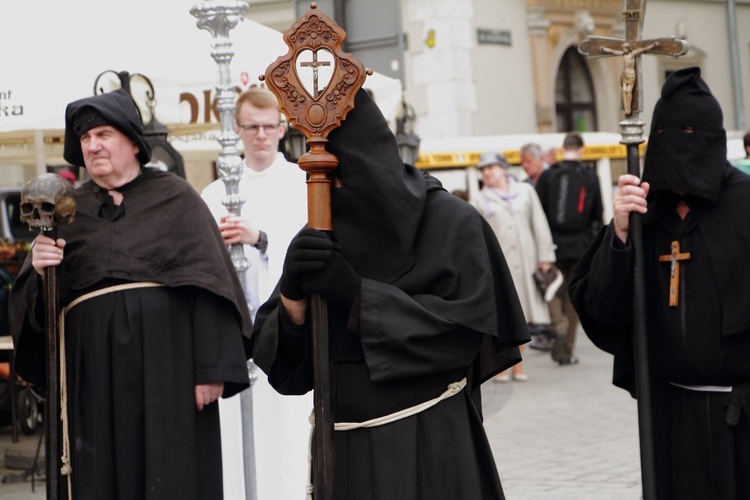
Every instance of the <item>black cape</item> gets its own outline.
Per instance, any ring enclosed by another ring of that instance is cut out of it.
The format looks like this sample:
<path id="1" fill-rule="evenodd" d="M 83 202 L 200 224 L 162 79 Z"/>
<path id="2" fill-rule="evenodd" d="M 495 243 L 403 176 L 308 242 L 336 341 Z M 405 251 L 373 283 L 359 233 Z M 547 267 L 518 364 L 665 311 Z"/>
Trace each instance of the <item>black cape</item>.
<path id="1" fill-rule="evenodd" d="M 480 383 L 520 360 L 517 346 L 529 340 L 527 327 L 499 244 L 483 217 L 470 205 L 445 191 L 437 180 L 400 161 L 394 139 L 373 101 L 361 91 L 343 125 L 331 133 L 329 150 L 337 155 L 344 187 L 332 191 L 333 237 L 342 245 L 344 255 L 363 280 L 353 316 L 329 304 L 333 417 L 336 422 L 357 422 L 386 415 L 437 397 L 451 383 L 467 377 L 470 385 L 460 393 L 419 414 L 387 425 L 334 434 L 335 468 L 334 496 L 338 499 L 398 499 L 467 500 L 504 498 L 491 450 L 481 423 Z M 277 293 L 259 309 L 254 330 L 254 360 L 268 375 L 270 384 L 283 394 L 301 394 L 313 389 L 312 358 L 308 330 L 294 327 L 281 307 Z M 290 338 L 308 339 L 299 344 Z"/>
<path id="2" fill-rule="evenodd" d="M 750 178 L 726 165 L 721 190 L 715 204 L 701 197 L 687 196 L 686 200 L 691 209 L 685 221 L 680 221 L 674 210 L 679 198 L 661 193 L 649 195 L 649 211 L 643 218 L 644 264 L 652 395 L 658 498 L 748 498 L 750 485 L 746 472 L 750 466 L 750 431 L 744 418 L 735 429 L 726 425 L 725 393 L 698 392 L 677 388 L 671 384 L 729 386 L 750 381 L 750 311 L 744 303 L 750 294 L 750 283 L 741 277 L 750 275 L 750 237 L 747 230 L 750 219 Z M 632 248 L 618 243 L 611 225 L 604 229 L 579 262 L 570 287 L 571 297 L 585 332 L 598 347 L 614 355 L 613 383 L 637 397 L 632 326 Z M 679 307 L 670 309 L 668 302 L 670 265 L 658 261 L 658 256 L 668 254 L 671 240 L 681 241 L 681 251 L 691 253 L 691 260 L 681 262 Z"/>
<path id="3" fill-rule="evenodd" d="M 222 484 L 218 405 L 214 403 L 198 413 L 195 409 L 194 385 L 224 381 L 226 398 L 249 386 L 243 337 L 252 326 L 239 282 L 212 215 L 197 194 L 185 181 L 172 174 L 147 169 L 137 179 L 123 187 L 125 215 L 113 221 L 98 217 L 104 194 L 92 181 L 76 190 L 77 212 L 73 225 L 58 228 L 59 236 L 67 241 L 60 270 L 60 303 L 64 306 L 77 296 L 113 284 L 144 281 L 157 281 L 168 286 L 116 292 L 82 302 L 68 313 L 65 320 L 74 495 L 80 499 L 120 498 L 125 499 L 221 498 Z M 18 374 L 37 385 L 45 385 L 43 307 L 39 298 L 43 288 L 28 259 L 20 273 L 11 296 L 13 333 Z"/>

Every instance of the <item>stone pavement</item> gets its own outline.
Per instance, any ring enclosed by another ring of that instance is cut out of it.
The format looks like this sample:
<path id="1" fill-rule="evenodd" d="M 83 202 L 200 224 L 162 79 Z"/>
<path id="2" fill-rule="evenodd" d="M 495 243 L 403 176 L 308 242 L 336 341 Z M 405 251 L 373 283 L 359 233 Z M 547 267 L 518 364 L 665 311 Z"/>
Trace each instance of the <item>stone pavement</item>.
<path id="1" fill-rule="evenodd" d="M 485 425 L 494 453 L 507 500 L 639 500 L 641 492 L 637 427 L 637 405 L 626 392 L 611 385 L 611 357 L 595 348 L 584 334 L 579 333 L 576 354 L 581 360 L 581 364 L 561 367 L 551 361 L 548 353 L 525 349 L 524 369 L 529 376 L 529 381 L 500 383 L 490 381 L 483 386 Z M 45 483 L 37 480 L 34 493 L 29 482 L 0 484 L 0 500 L 36 500 L 45 498 Z M 0 428 L 0 457 L 4 457 L 8 450 L 33 455 L 39 435 L 22 436 L 19 444 L 11 444 L 10 427 Z M 21 471 L 0 468 L 0 477 L 6 474 L 17 474 Z"/>
<path id="2" fill-rule="evenodd" d="M 36 433 L 27 437 L 19 428 L 18 435 L 20 440 L 16 443 L 12 443 L 12 432 L 10 426 L 0 427 L 0 481 L 0 500 L 42 500 L 46 498 L 46 486 L 43 475 L 35 477 L 32 486 L 32 477 L 25 471 L 31 471 L 40 437 L 43 432 L 43 428 L 37 429 Z M 44 442 L 41 441 L 39 463 L 44 464 Z"/>
<path id="3" fill-rule="evenodd" d="M 637 405 L 627 392 L 611 385 L 612 357 L 596 348 L 579 328 L 575 355 L 582 360 L 578 365 L 560 366 L 552 361 L 548 353 L 525 348 L 524 370 L 529 377 L 529 381 L 500 383 L 489 380 L 482 388 L 485 424 L 507 500 L 639 500 L 641 495 L 637 413 Z"/>

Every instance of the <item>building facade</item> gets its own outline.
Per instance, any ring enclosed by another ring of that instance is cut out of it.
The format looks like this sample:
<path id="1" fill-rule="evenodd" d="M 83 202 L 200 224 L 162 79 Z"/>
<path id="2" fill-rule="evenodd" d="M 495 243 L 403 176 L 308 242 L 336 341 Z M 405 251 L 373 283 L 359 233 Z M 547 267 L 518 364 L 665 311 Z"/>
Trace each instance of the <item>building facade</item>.
<path id="1" fill-rule="evenodd" d="M 405 100 L 414 108 L 417 118 L 416 130 L 422 138 L 434 138 L 577 131 L 618 132 L 622 113 L 620 82 L 623 61 L 618 57 L 590 59 L 578 52 L 577 46 L 590 35 L 625 38 L 624 0 L 404 0 L 380 4 L 361 0 L 322 0 L 317 7 L 338 21 L 347 31 L 348 37 L 357 38 L 356 24 L 350 21 L 361 11 L 372 27 L 382 18 L 373 15 L 372 4 L 378 5 L 383 20 L 401 16 L 403 43 L 391 46 L 392 64 L 382 65 L 383 57 L 374 62 L 352 50 L 366 65 L 381 64 L 373 68 L 385 74 L 402 64 L 394 74 L 403 80 Z M 750 109 L 750 33 L 739 28 L 750 22 L 750 0 L 649 0 L 645 12 L 641 38 L 679 37 L 690 42 L 690 51 L 682 57 L 642 56 L 642 77 L 643 111 L 641 115 L 648 129 L 650 115 L 664 81 L 670 72 L 685 66 L 700 65 L 704 77 L 723 106 L 726 130 L 741 131 L 746 128 L 745 117 Z M 292 24 L 290 0 L 250 2 L 248 17 L 282 30 Z M 309 8 L 309 2 L 291 0 L 295 17 Z M 277 17 L 269 14 L 277 4 Z M 399 9 L 396 16 L 387 9 Z"/>

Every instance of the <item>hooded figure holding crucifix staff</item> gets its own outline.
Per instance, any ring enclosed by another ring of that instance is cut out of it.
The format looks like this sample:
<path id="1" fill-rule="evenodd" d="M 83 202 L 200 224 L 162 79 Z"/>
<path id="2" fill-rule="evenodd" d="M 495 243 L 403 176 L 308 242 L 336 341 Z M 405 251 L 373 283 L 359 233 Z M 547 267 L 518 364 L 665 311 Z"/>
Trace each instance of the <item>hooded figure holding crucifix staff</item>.
<path id="1" fill-rule="evenodd" d="M 259 310 L 254 329 L 254 361 L 268 374 L 270 383 L 282 394 L 303 394 L 313 389 L 312 345 L 307 294 L 318 293 L 328 302 L 334 451 L 333 498 L 340 500 L 454 500 L 503 499 L 504 495 L 481 419 L 480 384 L 520 360 L 517 346 L 529 340 L 526 324 L 503 255 L 490 227 L 473 207 L 444 190 L 436 179 L 401 161 L 395 139 L 378 107 L 364 89 L 359 91 L 347 118 L 330 134 L 327 150 L 339 157 L 331 191 L 332 225 L 330 236 L 309 228 L 302 230 L 289 246 L 279 289 Z"/>
<path id="2" fill-rule="evenodd" d="M 695 67 L 678 70 L 667 79 L 654 110 L 642 180 L 631 174 L 620 176 L 614 199 L 614 217 L 580 261 L 571 285 L 571 296 L 587 335 L 602 349 L 615 355 L 614 383 L 638 396 L 640 392 L 635 382 L 633 358 L 632 271 L 633 245 L 628 234 L 630 212 L 643 214 L 643 238 L 647 336 L 652 377 L 646 382 L 651 389 L 656 493 L 657 500 L 695 498 L 750 499 L 750 342 L 750 309 L 746 306 L 750 291 L 750 232 L 750 178 L 732 168 L 726 160 L 726 139 L 721 108 Z"/>

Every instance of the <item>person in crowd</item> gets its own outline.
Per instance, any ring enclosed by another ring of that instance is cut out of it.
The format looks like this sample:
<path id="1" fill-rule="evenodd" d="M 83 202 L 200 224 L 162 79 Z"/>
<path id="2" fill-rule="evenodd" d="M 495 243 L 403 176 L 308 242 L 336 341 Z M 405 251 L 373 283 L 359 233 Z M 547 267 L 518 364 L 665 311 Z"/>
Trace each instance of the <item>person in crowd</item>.
<path id="1" fill-rule="evenodd" d="M 539 178 L 543 171 L 547 169 L 549 165 L 546 159 L 549 157 L 549 152 L 545 153 L 540 145 L 536 143 L 525 143 L 519 150 L 521 161 L 521 165 L 528 177 L 524 181 L 535 187 Z M 530 327 L 531 341 L 529 345 L 530 348 L 546 351 L 551 350 L 552 343 L 554 339 L 549 324 L 532 324 Z M 554 159 L 554 148 L 550 150 Z"/>
<path id="2" fill-rule="evenodd" d="M 202 190 L 202 196 L 217 221 L 226 245 L 241 244 L 250 266 L 245 273 L 245 292 L 253 317 L 260 304 L 267 300 L 280 278 L 285 254 L 290 241 L 306 223 L 307 213 L 305 174 L 297 165 L 286 160 L 278 148 L 286 130 L 286 123 L 282 120 L 277 98 L 269 89 L 252 86 L 237 98 L 235 110 L 236 131 L 243 145 L 244 163 L 239 183 L 239 194 L 244 200 L 239 216 L 229 214 L 223 202 L 227 196 L 225 182 L 220 178 Z M 309 430 L 308 418 L 313 405 L 310 395 L 285 398 L 274 391 L 262 376 L 252 387 L 252 419 L 257 489 L 259 498 L 294 498 L 303 494 L 307 479 L 307 446 Z M 244 482 L 242 438 L 242 414 L 240 396 L 220 402 L 223 430 L 225 461 L 232 461 L 232 469 L 225 467 L 227 486 L 241 495 Z"/>
<path id="3" fill-rule="evenodd" d="M 750 311 L 745 303 L 750 292 L 748 253 L 750 244 L 747 234 L 750 193 L 750 178 L 735 169 L 726 161 L 727 146 L 721 108 L 695 66 L 674 72 L 666 81 L 654 109 L 642 179 L 630 174 L 621 176 L 613 198 L 614 218 L 582 257 L 571 285 L 571 294 L 586 333 L 598 347 L 614 355 L 614 384 L 628 390 L 633 397 L 642 397 L 638 387 L 649 383 L 653 410 L 649 416 L 652 428 L 657 499 L 712 498 L 735 500 L 750 498 L 750 363 Z M 634 240 L 631 234 L 630 214 L 642 215 L 642 234 L 645 318 L 633 318 L 633 278 Z M 636 361 L 650 363 L 650 380 L 635 382 L 633 322 L 645 322 L 648 359 Z"/>
<path id="4" fill-rule="evenodd" d="M 545 158 L 545 154 L 540 145 L 536 143 L 527 143 L 522 145 L 519 151 L 521 160 L 521 165 L 527 176 L 525 181 L 535 187 L 542 173 L 548 166 L 544 159 Z"/>
<path id="5" fill-rule="evenodd" d="M 509 167 L 504 154 L 494 151 L 487 151 L 481 155 L 477 165 L 482 177 L 483 185 L 478 198 L 474 203 L 478 210 L 488 221 L 499 242 L 509 268 L 528 325 L 550 325 L 549 308 L 535 282 L 533 276 L 537 269 L 547 273 L 555 260 L 555 248 L 545 214 L 535 190 L 529 183 L 516 181 L 506 173 Z M 512 367 L 513 380 L 524 381 L 528 378 L 520 362 Z M 503 381 L 510 381 L 510 375 L 507 371 L 498 375 L 494 380 Z"/>
<path id="6" fill-rule="evenodd" d="M 563 159 L 544 171 L 538 181 L 536 188 L 542 205 L 546 214 L 556 248 L 556 265 L 563 274 L 563 284 L 557 296 L 550 302 L 551 326 L 555 339 L 552 350 L 552 358 L 562 366 L 578 364 L 579 360 L 574 354 L 575 343 L 579 320 L 570 300 L 568 288 L 572 274 L 578 260 L 594 238 L 602 223 L 602 201 L 598 176 L 595 171 L 582 163 L 584 143 L 580 133 L 569 133 L 564 138 L 562 148 Z"/>
<path id="7" fill-rule="evenodd" d="M 383 500 L 397 498 L 441 500 L 504 499 L 502 488 L 481 419 L 480 384 L 520 360 L 519 346 L 529 340 L 526 324 L 505 260 L 493 231 L 475 208 L 446 191 L 435 178 L 400 160 L 396 141 L 382 113 L 365 91 L 359 90 L 347 118 L 329 134 L 327 148 L 340 162 L 332 174 L 332 233 L 305 228 L 290 242 L 278 291 L 259 310 L 253 333 L 253 357 L 277 390 L 284 394 L 304 394 L 314 388 L 310 294 L 318 294 L 326 303 L 330 341 L 331 413 L 338 430 L 334 430 L 333 495 L 334 499 Z"/>
<path id="8" fill-rule="evenodd" d="M 746 155 L 746 157 L 739 160 L 736 164 L 736 168 L 746 174 L 750 174 L 750 131 L 744 135 L 743 140 L 743 144 Z"/>
<path id="9" fill-rule="evenodd" d="M 139 114 L 129 94 L 123 89 L 71 102 L 66 108 L 64 157 L 71 165 L 85 166 L 90 179 L 75 191 L 76 211 L 73 224 L 56 228 L 58 239 L 39 234 L 10 294 L 16 369 L 25 380 L 40 386 L 46 385 L 44 277 L 49 266 L 59 266 L 60 304 L 64 307 L 59 344 L 64 355 L 62 387 L 68 394 L 62 401 L 62 453 L 71 453 L 62 457 L 64 480 L 57 498 L 96 499 L 223 499 L 220 424 L 217 398 L 231 396 L 250 386 L 246 366 L 251 321 L 240 284 L 212 216 L 193 188 L 179 176 L 142 167 L 150 160 L 151 148 L 145 139 Z"/>

